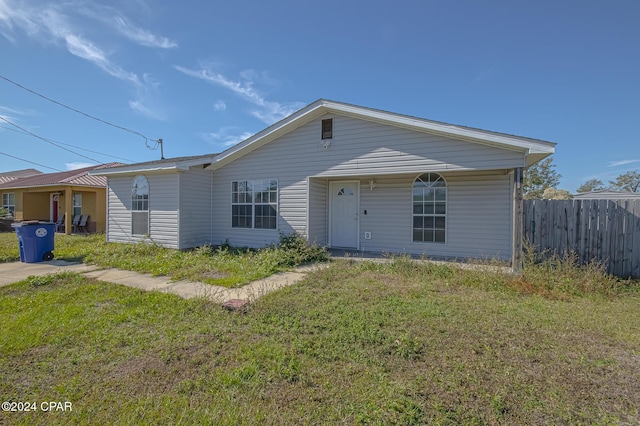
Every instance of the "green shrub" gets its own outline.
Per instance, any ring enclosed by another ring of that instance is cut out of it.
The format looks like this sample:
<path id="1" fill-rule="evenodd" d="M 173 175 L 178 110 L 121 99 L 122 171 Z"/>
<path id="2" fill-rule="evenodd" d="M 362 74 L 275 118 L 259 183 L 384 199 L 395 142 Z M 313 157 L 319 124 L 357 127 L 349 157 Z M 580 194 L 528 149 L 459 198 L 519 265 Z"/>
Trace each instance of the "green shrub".
<path id="1" fill-rule="evenodd" d="M 275 251 L 278 266 L 287 267 L 291 267 L 313 262 L 326 262 L 329 258 L 329 254 L 325 248 L 314 243 L 310 244 L 304 237 L 297 233 L 288 234 L 281 234 L 279 243 L 267 249 Z"/>

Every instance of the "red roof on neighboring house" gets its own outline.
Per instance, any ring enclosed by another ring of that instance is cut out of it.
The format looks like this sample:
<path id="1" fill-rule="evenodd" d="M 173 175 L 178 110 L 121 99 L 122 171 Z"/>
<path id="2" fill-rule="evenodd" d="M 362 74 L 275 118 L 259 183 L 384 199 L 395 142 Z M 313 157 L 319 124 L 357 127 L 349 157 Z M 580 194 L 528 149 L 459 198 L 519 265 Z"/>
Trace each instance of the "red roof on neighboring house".
<path id="1" fill-rule="evenodd" d="M 31 168 L 32 169 L 26 169 L 14 171 L 4 172 L 0 172 L 0 184 L 1 184 L 15 180 L 19 178 L 32 176 L 34 175 L 43 174 L 39 170 Z"/>
<path id="2" fill-rule="evenodd" d="M 88 174 L 90 171 L 120 166 L 124 164 L 118 163 L 108 163 L 69 171 L 53 173 L 45 173 L 37 175 L 17 178 L 0 184 L 0 189 L 17 188 L 23 188 L 41 186 L 68 185 L 98 187 L 106 187 L 106 177 L 102 176 L 92 176 Z"/>

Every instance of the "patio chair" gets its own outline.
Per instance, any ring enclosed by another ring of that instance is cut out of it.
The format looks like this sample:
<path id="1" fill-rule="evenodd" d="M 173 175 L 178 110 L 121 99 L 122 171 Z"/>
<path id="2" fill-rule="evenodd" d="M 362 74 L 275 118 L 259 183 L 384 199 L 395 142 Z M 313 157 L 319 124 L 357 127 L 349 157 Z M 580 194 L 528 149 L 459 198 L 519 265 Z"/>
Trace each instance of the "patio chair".
<path id="1" fill-rule="evenodd" d="M 65 215 L 61 215 L 63 216 L 59 217 L 56 223 L 55 232 L 64 232 L 65 230 Z"/>
<path id="2" fill-rule="evenodd" d="M 89 215 L 82 215 L 79 223 L 77 227 L 78 229 L 84 233 L 88 233 L 88 231 L 87 227 L 88 223 Z"/>
<path id="3" fill-rule="evenodd" d="M 72 232 L 74 232 L 78 230 L 78 226 L 81 219 L 81 215 L 76 215 L 73 217 L 72 224 Z"/>

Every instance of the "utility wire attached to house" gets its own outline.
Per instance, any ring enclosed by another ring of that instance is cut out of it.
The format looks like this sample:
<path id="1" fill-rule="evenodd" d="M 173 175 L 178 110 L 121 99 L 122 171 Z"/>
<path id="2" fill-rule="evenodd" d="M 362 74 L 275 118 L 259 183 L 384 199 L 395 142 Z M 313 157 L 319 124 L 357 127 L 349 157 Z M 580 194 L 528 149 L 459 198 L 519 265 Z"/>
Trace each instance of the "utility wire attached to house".
<path id="1" fill-rule="evenodd" d="M 159 140 L 151 139 L 139 132 L 122 126 L 117 125 L 84 112 L 69 106 L 28 88 L 0 74 L 0 78 L 24 90 L 62 107 L 102 123 L 138 136 L 144 139 L 146 147 L 153 150 L 157 149 L 159 144 Z M 155 142 L 155 146 L 151 147 L 150 142 Z"/>

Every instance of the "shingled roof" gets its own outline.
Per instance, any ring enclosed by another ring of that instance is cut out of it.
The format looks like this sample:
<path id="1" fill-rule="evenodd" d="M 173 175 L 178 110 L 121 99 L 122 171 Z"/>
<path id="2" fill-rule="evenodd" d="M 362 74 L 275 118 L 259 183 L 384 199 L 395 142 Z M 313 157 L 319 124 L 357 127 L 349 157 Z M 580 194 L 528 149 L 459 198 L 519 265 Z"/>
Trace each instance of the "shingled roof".
<path id="1" fill-rule="evenodd" d="M 37 175 L 18 178 L 2 183 L 0 181 L 0 189 L 6 189 L 35 187 L 61 185 L 82 186 L 91 187 L 106 187 L 106 177 L 102 176 L 95 176 L 89 175 L 89 171 L 114 167 L 122 166 L 123 164 L 115 162 L 114 163 L 102 164 L 69 171 L 52 173 L 45 173 Z"/>

